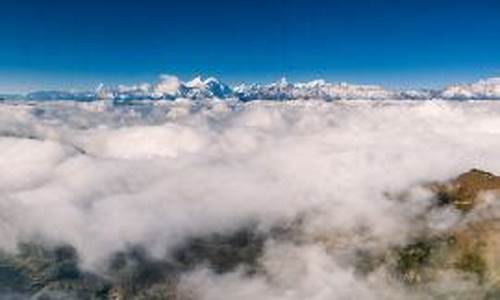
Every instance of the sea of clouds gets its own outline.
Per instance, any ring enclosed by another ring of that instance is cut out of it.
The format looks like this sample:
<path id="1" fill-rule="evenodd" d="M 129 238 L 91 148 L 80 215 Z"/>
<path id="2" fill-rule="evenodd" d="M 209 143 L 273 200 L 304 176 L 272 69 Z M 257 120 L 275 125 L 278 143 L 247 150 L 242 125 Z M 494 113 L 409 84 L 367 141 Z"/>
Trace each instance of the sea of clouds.
<path id="1" fill-rule="evenodd" d="M 68 102 L 6 103 L 0 105 L 0 250 L 15 252 L 18 243 L 35 241 L 49 245 L 70 244 L 77 249 L 83 269 L 99 273 L 113 254 L 134 245 L 143 246 L 152 257 L 163 258 L 190 237 L 218 233 L 229 233 L 254 223 L 263 233 L 276 226 L 295 223 L 301 237 L 301 242 L 271 239 L 266 242 L 261 262 L 263 272 L 251 277 L 239 270 L 225 274 L 216 274 L 207 267 L 201 267 L 182 276 L 181 287 L 196 299 L 413 299 L 414 295 L 395 283 L 389 283 L 382 271 L 361 278 L 355 271 L 352 254 L 365 248 L 372 251 L 406 243 L 417 227 L 415 220 L 426 209 L 431 195 L 414 187 L 425 182 L 449 179 L 472 168 L 479 168 L 500 174 L 500 102 L 404 101 L 342 101 L 327 103 L 319 101 L 261 102 L 240 103 L 219 101 L 203 102 L 179 101 L 163 101 L 119 107 L 104 101 L 89 103 Z M 442 211 L 435 216 L 435 230 L 447 227 L 455 219 L 454 212 Z M 412 190 L 411 201 L 403 203 L 392 201 L 386 195 L 399 193 Z M 457 290 L 468 286 L 452 281 Z"/>

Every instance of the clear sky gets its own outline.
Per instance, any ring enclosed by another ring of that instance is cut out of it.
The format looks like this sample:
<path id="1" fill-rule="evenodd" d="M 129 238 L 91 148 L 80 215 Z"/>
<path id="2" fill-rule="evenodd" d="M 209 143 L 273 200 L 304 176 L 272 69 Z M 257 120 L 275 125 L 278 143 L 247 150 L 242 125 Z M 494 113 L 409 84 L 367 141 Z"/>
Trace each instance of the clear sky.
<path id="1" fill-rule="evenodd" d="M 32 90 L 42 88 L 89 88 L 101 82 L 111 84 L 154 80 L 160 73 L 175 74 L 185 79 L 198 74 L 216 76 L 229 83 L 244 81 L 268 82 L 286 76 L 293 80 L 307 80 L 319 77 L 334 81 L 340 80 L 361 83 L 378 83 L 393 87 L 422 86 L 435 86 L 458 81 L 470 81 L 485 77 L 500 75 L 500 0 L 398 0 L 244 0 L 178 1 L 48 0 L 2 0 L 0 4 L 0 92 Z"/>

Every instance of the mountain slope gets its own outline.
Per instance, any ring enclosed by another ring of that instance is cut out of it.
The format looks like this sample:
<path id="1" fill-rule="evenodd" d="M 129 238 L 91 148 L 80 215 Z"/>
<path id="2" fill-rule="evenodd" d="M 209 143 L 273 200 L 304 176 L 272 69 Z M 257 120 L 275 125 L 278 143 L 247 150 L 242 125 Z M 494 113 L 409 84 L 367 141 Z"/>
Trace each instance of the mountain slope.
<path id="1" fill-rule="evenodd" d="M 430 89 L 403 90 L 399 91 L 386 89 L 382 86 L 341 83 L 333 83 L 322 80 L 317 80 L 306 82 L 290 83 L 285 79 L 269 84 L 241 84 L 231 87 L 213 77 L 205 79 L 199 76 L 187 82 L 181 81 L 178 77 L 167 75 L 162 75 L 157 82 L 152 84 L 148 83 L 127 86 L 121 85 L 108 87 L 102 85 L 92 92 L 39 91 L 26 95 L 27 100 L 75 100 L 79 101 L 106 100 L 128 101 L 133 100 L 162 100 L 189 99 L 193 100 L 208 99 L 235 99 L 243 101 L 264 100 L 282 101 L 287 100 L 307 100 L 311 99 L 328 101 L 337 100 L 386 100 L 390 99 L 421 100 L 439 99 L 460 100 L 495 100 L 500 99 L 500 78 L 492 78 L 483 80 L 470 84 L 461 84 L 453 85 L 436 90 Z"/>

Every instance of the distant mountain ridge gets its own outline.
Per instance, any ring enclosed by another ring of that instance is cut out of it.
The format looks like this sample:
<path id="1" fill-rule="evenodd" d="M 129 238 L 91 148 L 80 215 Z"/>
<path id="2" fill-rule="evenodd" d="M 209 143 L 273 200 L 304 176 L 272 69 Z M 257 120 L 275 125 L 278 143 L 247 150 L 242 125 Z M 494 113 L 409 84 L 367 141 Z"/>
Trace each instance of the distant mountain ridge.
<path id="1" fill-rule="evenodd" d="M 182 81 L 177 77 L 163 74 L 156 83 L 144 83 L 136 85 L 100 86 L 94 91 L 84 92 L 50 91 L 39 91 L 28 94 L 24 97 L 28 100 L 68 100 L 83 101 L 106 100 L 126 101 L 135 100 L 162 100 L 189 99 L 193 100 L 206 99 L 233 99 L 242 101 L 265 100 L 283 101 L 288 100 L 307 100 L 312 99 L 329 101 L 338 100 L 378 100 L 399 99 L 424 100 L 437 99 L 460 100 L 500 100 L 500 78 L 491 78 L 479 81 L 475 83 L 450 85 L 441 89 L 391 90 L 378 85 L 366 85 L 343 83 L 334 83 L 323 80 L 317 80 L 306 82 L 290 83 L 285 79 L 269 84 L 242 84 L 230 86 L 213 77 L 203 78 L 199 76 L 187 82 Z"/>
<path id="2" fill-rule="evenodd" d="M 496 77 L 478 81 L 478 82 L 470 84 L 460 84 L 454 85 L 444 88 L 441 92 L 442 98 L 457 99 L 500 99 L 500 77 Z"/>

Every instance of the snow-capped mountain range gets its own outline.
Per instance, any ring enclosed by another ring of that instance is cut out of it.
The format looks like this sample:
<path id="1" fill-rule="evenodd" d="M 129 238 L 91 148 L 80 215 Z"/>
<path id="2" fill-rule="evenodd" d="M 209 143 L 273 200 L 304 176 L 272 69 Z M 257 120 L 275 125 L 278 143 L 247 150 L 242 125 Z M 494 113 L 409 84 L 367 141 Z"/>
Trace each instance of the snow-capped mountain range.
<path id="1" fill-rule="evenodd" d="M 344 83 L 330 83 L 323 80 L 317 80 L 305 83 L 290 83 L 283 79 L 278 82 L 267 85 L 240 85 L 233 87 L 234 94 L 238 99 L 248 101 L 257 99 L 276 100 L 314 99 L 332 100 L 345 99 L 387 99 L 392 97 L 394 93 L 379 86 L 371 85 L 356 85 Z"/>
<path id="2" fill-rule="evenodd" d="M 441 97 L 449 99 L 500 99 L 500 76 L 495 78 L 491 78 L 479 81 L 475 83 L 469 84 L 454 85 L 447 87 L 441 91 Z"/>
<path id="3" fill-rule="evenodd" d="M 162 75 L 156 83 L 152 84 L 144 83 L 139 85 L 127 86 L 121 85 L 114 87 L 99 86 L 95 93 L 96 99 L 132 100 L 157 99 L 176 99 L 180 98 L 195 99 L 217 98 L 224 99 L 233 97 L 233 90 L 228 86 L 213 77 L 210 77 L 204 80 L 199 76 L 188 82 L 182 82 L 178 77 L 167 75 Z"/>
<path id="4" fill-rule="evenodd" d="M 92 92 L 39 91 L 25 95 L 27 100 L 78 100 L 82 101 L 105 100 L 125 101 L 134 100 L 161 100 L 190 99 L 194 100 L 203 99 L 234 99 L 242 101 L 263 100 L 286 100 L 313 99 L 329 101 L 334 100 L 353 100 L 357 99 L 364 100 L 405 99 L 421 100 L 432 99 L 475 100 L 500 99 L 500 77 L 487 79 L 470 84 L 458 84 L 449 86 L 442 89 L 398 90 L 390 90 L 377 85 L 362 85 L 343 83 L 333 83 L 322 80 L 316 80 L 309 82 L 290 83 L 285 79 L 269 84 L 242 84 L 231 86 L 225 84 L 213 77 L 206 78 L 198 77 L 186 82 L 181 81 L 178 77 L 163 74 L 155 84 L 145 83 L 131 86 L 121 85 L 109 87 L 102 85 Z"/>

